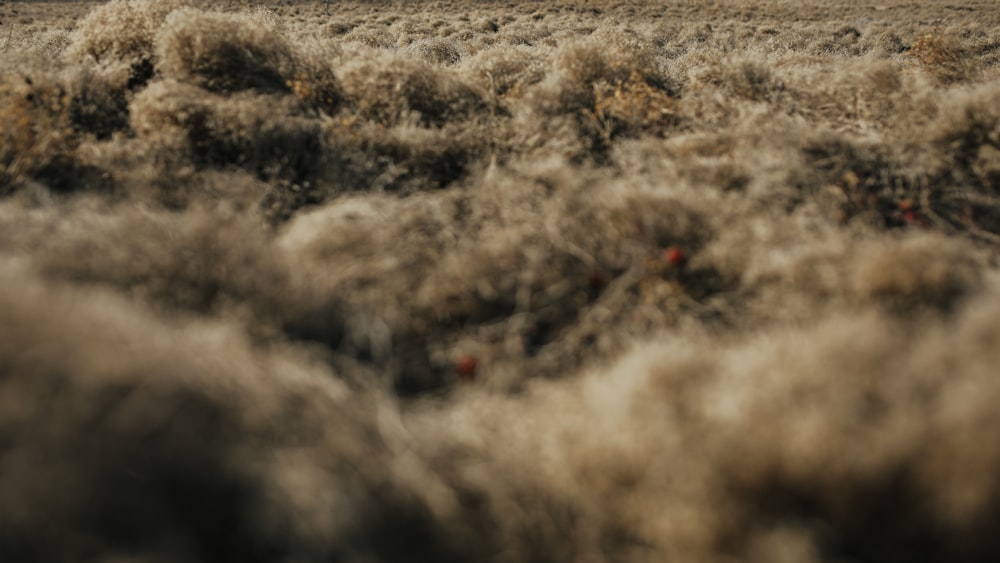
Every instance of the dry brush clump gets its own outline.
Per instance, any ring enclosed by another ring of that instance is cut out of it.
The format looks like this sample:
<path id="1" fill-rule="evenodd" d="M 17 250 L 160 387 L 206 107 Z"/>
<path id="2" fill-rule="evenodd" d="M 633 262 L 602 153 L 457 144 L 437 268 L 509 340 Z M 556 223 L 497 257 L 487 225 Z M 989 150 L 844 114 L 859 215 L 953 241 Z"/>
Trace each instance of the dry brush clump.
<path id="1" fill-rule="evenodd" d="M 924 70 L 936 79 L 946 84 L 953 83 L 973 78 L 979 69 L 967 47 L 950 32 L 946 32 L 941 27 L 937 27 L 921 35 L 912 42 L 908 55 Z"/>
<path id="2" fill-rule="evenodd" d="M 363 55 L 358 57 L 358 63 L 348 65 L 341 70 L 346 96 L 357 112 L 367 119 L 389 125 L 398 123 L 412 112 L 421 124 L 440 126 L 449 121 L 461 119 L 484 109 L 485 105 L 479 94 L 447 70 L 402 54 L 373 54 L 367 57 Z"/>
<path id="3" fill-rule="evenodd" d="M 17 190 L 27 182 L 38 180 L 57 191 L 71 191 L 79 181 L 80 167 L 75 155 L 80 143 L 74 120 L 80 116 L 76 112 L 80 107 L 67 85 L 56 76 L 45 72 L 29 75 L 14 72 L 5 76 L 0 88 L 0 96 L 3 100 L 0 116 L 4 132 L 0 144 L 0 192 L 8 194 Z"/>
<path id="4" fill-rule="evenodd" d="M 108 67 L 128 67 L 131 85 L 142 85 L 150 79 L 154 71 L 156 34 L 168 15 L 186 3 L 172 0 L 164 2 L 138 2 L 126 0 L 117 0 L 105 4 L 91 11 L 79 24 L 66 51 L 67 58 L 77 64 L 95 63 Z"/>
<path id="5" fill-rule="evenodd" d="M 132 126 L 137 138 L 148 142 L 152 150 L 162 151 L 168 161 L 188 161 L 201 165 L 244 167 L 264 177 L 291 177 L 297 180 L 310 176 L 318 165 L 323 129 L 322 122 L 303 113 L 299 101 L 294 98 L 252 93 L 223 97 L 192 85 L 166 80 L 155 83 L 134 98 L 130 108 Z"/>
<path id="6" fill-rule="evenodd" d="M 322 109 L 332 112 L 340 101 L 338 86 L 330 69 L 296 49 L 270 20 L 258 13 L 243 15 L 208 13 L 195 9 L 173 11 L 158 31 L 155 41 L 157 68 L 163 76 L 223 94 L 249 90 L 261 92 L 290 92 Z"/>
<path id="7" fill-rule="evenodd" d="M 111 288 L 160 310 L 181 311 L 202 315 L 252 314 L 255 330 L 265 331 L 293 309 L 296 292 L 291 288 L 287 264 L 270 250 L 266 236 L 258 224 L 233 213 L 227 218 L 195 209 L 182 216 L 175 213 L 137 209 L 129 213 L 114 213 L 92 200 L 63 207 L 58 213 L 43 209 L 18 214 L 9 206 L 4 208 L 4 252 L 25 253 L 24 245 L 33 245 L 31 265 L 48 278 Z M 242 268 L 256 271 L 254 276 L 235 276 Z M 37 240 L 38 233 L 48 233 L 44 240 Z M 112 241 L 130 240 L 129 244 L 117 244 Z"/>
<path id="8" fill-rule="evenodd" d="M 574 145 L 552 148 L 574 158 L 603 159 L 616 139 L 644 134 L 665 135 L 676 122 L 674 81 L 654 52 L 644 46 L 621 39 L 609 43 L 598 38 L 589 38 L 583 41 L 572 42 L 554 51 L 552 55 L 555 68 L 546 78 L 524 92 L 526 103 L 516 115 L 520 118 L 519 126 L 524 129 L 530 143 L 566 142 L 571 139 Z M 540 131 L 556 126 L 562 133 L 552 140 Z"/>
<path id="9" fill-rule="evenodd" d="M 318 3 L 115 1 L 104 3 L 16 3 L 0 76 L 0 506 L 0 559 L 179 561 L 566 561 L 985 561 L 997 556 L 995 363 L 1000 157 L 995 12 L 987 1 L 867 4 L 818 2 L 612 3 Z"/>
<path id="10" fill-rule="evenodd" d="M 171 561 L 229 559 L 263 561 L 286 557 L 364 556 L 365 552 L 390 556 L 399 548 L 374 544 L 365 537 L 381 525 L 392 534 L 420 522 L 425 509 L 400 490 L 397 508 L 384 511 L 358 497 L 362 482 L 374 499 L 396 497 L 377 457 L 381 448 L 368 440 L 380 431 L 350 414 L 362 406 L 322 366 L 294 352 L 258 349 L 235 329 L 217 322 L 169 322 L 110 293 L 43 282 L 36 276 L 4 262 L 3 328 L 4 406 L 0 424 L 6 437 L 0 467 L 5 479 L 0 494 L 5 506 L 0 546 L 6 556 L 22 559 L 73 559 L 104 552 L 106 544 L 142 560 Z M 63 413 L 44 422 L 34 420 L 38 408 Z M 356 463 L 369 464 L 376 472 L 355 472 Z M 286 452 L 277 458 L 265 453 L 273 447 Z M 322 500 L 310 491 L 315 485 L 325 490 Z M 412 539 L 417 549 L 433 536 Z"/>

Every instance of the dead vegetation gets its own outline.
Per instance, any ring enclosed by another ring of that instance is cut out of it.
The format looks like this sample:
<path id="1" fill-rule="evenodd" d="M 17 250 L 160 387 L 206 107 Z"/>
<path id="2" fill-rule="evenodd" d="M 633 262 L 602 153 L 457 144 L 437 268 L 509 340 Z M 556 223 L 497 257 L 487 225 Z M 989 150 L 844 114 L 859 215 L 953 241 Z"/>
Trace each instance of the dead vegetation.
<path id="1" fill-rule="evenodd" d="M 985 561 L 997 558 L 996 346 L 1000 207 L 1000 19 L 987 1 L 952 3 L 686 2 L 547 3 L 273 3 L 114 0 L 110 2 L 8 3 L 0 88 L 0 476 L 0 559 L 179 561 Z"/>

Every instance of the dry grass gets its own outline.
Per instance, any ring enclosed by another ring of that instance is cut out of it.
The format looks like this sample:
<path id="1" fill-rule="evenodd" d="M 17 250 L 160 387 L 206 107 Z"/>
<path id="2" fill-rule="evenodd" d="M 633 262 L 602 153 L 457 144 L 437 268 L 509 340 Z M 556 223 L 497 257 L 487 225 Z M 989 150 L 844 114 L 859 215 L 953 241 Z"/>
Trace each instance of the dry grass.
<path id="1" fill-rule="evenodd" d="M 711 2 L 284 2 L 115 0 L 111 2 L 8 2 L 0 14 L 0 381 L 0 559 L 174 561 L 986 561 L 998 559 L 997 363 L 1000 215 L 1000 20 L 990 2 Z"/>

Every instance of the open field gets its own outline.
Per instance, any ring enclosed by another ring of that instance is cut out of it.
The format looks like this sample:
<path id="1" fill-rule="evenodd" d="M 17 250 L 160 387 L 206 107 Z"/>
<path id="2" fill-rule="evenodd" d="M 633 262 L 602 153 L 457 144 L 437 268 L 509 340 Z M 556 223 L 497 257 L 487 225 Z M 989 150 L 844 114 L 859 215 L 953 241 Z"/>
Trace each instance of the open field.
<path id="1" fill-rule="evenodd" d="M 280 561 L 876 562 L 1000 560 L 1000 16 L 992 1 L 857 1 L 281 2 L 115 0 L 108 2 L 0 2 L 0 561 L 117 562 Z"/>

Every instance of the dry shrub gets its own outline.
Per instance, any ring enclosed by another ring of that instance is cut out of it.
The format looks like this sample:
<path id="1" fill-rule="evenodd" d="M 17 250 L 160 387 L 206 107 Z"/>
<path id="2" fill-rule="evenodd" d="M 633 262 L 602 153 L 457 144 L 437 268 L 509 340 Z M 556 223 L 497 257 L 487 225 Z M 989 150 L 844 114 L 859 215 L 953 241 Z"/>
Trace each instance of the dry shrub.
<path id="1" fill-rule="evenodd" d="M 16 231 L 48 232 L 43 242 L 28 236 L 21 244 L 33 247 L 32 265 L 48 278 L 100 285 L 115 289 L 164 311 L 182 310 L 209 316 L 230 313 L 251 313 L 256 332 L 264 333 L 278 325 L 283 314 L 288 314 L 296 292 L 290 285 L 287 265 L 272 250 L 267 238 L 257 222 L 237 216 L 225 217 L 194 206 L 183 214 L 137 210 L 130 212 L 83 203 L 58 214 L 38 212 L 16 219 L 5 227 L 10 238 L 17 240 Z M 9 248 L 5 251 L 24 251 L 24 247 Z M 252 269 L 253 275 L 241 273 Z"/>
<path id="2" fill-rule="evenodd" d="M 343 36 L 359 26 L 361 22 L 353 21 L 335 21 L 330 22 L 323 27 L 324 33 L 331 36 Z"/>
<path id="3" fill-rule="evenodd" d="M 404 297 L 433 266 L 435 259 L 457 235 L 448 226 L 451 205 L 447 205 L 448 196 L 439 192 L 430 192 L 397 199 L 389 195 L 349 195 L 298 215 L 281 229 L 277 243 L 284 254 L 303 267 L 297 272 L 306 279 L 315 277 L 313 283 L 329 288 L 331 296 L 350 291 L 356 304 L 373 308 L 384 317 L 393 312 L 404 313 Z M 350 267 L 334 267 L 339 263 L 350 264 Z"/>
<path id="4" fill-rule="evenodd" d="M 486 104 L 480 93 L 461 80 L 456 73 L 396 54 L 386 55 L 371 53 L 364 55 L 359 53 L 354 60 L 347 63 L 339 70 L 345 96 L 349 105 L 363 117 L 387 125 L 399 123 L 411 113 L 415 113 L 421 124 L 439 126 L 449 121 L 461 120 L 475 113 L 484 112 Z"/>
<path id="5" fill-rule="evenodd" d="M 874 315 L 839 316 L 801 328 L 772 331 L 735 343 L 702 336 L 664 336 L 632 352 L 611 369 L 601 369 L 567 384 L 536 385 L 517 399 L 470 393 L 443 411 L 428 408 L 412 424 L 431 446 L 436 464 L 467 495 L 480 499 L 515 561 L 531 557 L 548 548 L 564 553 L 600 553 L 597 560 L 654 560 L 669 556 L 687 560 L 826 561 L 849 555 L 874 560 L 917 557 L 933 552 L 936 559 L 975 561 L 996 554 L 995 540 L 978 523 L 996 521 L 994 505 L 1000 484 L 991 468 L 1000 456 L 987 437 L 1000 421 L 989 404 L 999 391 L 989 375 L 996 354 L 990 343 L 997 333 L 994 306 L 988 311 L 969 310 L 955 325 L 919 331 Z M 550 535 L 525 535 L 523 520 L 545 525 Z M 534 504 L 521 497 L 527 490 L 548 492 Z M 968 439 L 947 439 L 953 431 L 969 432 Z M 907 518 L 885 516 L 905 509 Z"/>
<path id="6" fill-rule="evenodd" d="M 875 129 L 890 128 L 898 124 L 906 110 L 906 100 L 900 100 L 901 92 L 910 88 L 913 78 L 904 74 L 901 65 L 894 61 L 877 59 L 869 56 L 853 60 L 846 60 L 835 68 L 819 65 L 812 67 L 804 65 L 784 74 L 786 96 L 776 98 L 777 105 L 790 114 L 809 112 L 811 119 L 822 120 L 832 129 L 869 134 Z"/>
<path id="7" fill-rule="evenodd" d="M 253 90 L 264 93 L 291 92 L 313 107 L 331 113 L 337 109 L 341 96 L 336 79 L 326 60 L 333 53 L 312 42 L 303 42 L 298 47 L 289 42 L 280 26 L 259 13 L 244 15 L 204 12 L 194 9 L 176 10 L 169 16 L 157 36 L 158 69 L 164 77 L 195 85 L 220 94 L 230 94 L 246 90 Z"/>
<path id="8" fill-rule="evenodd" d="M 575 322 L 579 313 L 594 297 L 596 288 L 590 287 L 591 275 L 613 276 L 612 269 L 620 273 L 621 263 L 601 264 L 588 241 L 580 240 L 581 233 L 569 230 L 561 231 L 557 223 L 570 199 L 585 210 L 591 210 L 580 200 L 586 196 L 571 193 L 581 188 L 570 178 L 541 178 L 530 174 L 493 176 L 462 204 L 468 211 L 467 223 L 473 230 L 461 237 L 422 283 L 414 301 L 422 317 L 429 317 L 446 326 L 453 323 L 470 326 L 500 323 L 514 315 L 523 315 L 529 334 L 516 336 L 536 340 L 533 344 L 526 342 L 522 345 L 538 347 L 556 331 Z M 560 194 L 554 202 L 546 202 L 542 195 L 549 189 Z M 557 233 L 560 239 L 546 242 Z M 596 220 L 591 226 L 599 230 Z"/>
<path id="9" fill-rule="evenodd" d="M 315 173 L 320 163 L 323 127 L 320 121 L 303 115 L 300 102 L 291 96 L 260 95 L 247 92 L 226 97 L 189 85 L 171 81 L 155 82 L 135 98 L 130 107 L 132 126 L 139 138 L 151 143 L 155 151 L 168 161 L 188 160 L 201 165 L 221 166 L 234 165 L 253 171 L 263 177 L 281 177 L 297 182 Z"/>
<path id="10" fill-rule="evenodd" d="M 557 50 L 555 54 L 557 68 L 569 87 L 587 89 L 627 82 L 635 73 L 655 87 L 670 89 L 673 81 L 658 62 L 656 53 L 643 43 L 631 43 L 620 38 L 598 35 L 586 40 L 574 42 Z"/>
<path id="11" fill-rule="evenodd" d="M 845 25 L 834 31 L 832 39 L 824 45 L 824 50 L 832 53 L 857 56 L 863 53 L 862 42 L 863 32 L 855 26 Z"/>
<path id="12" fill-rule="evenodd" d="M 68 57 L 77 65 L 91 60 L 110 67 L 121 66 L 129 69 L 133 85 L 143 85 L 152 77 L 156 60 L 154 39 L 164 21 L 170 13 L 186 4 L 185 0 L 113 0 L 91 11 L 79 24 L 66 51 Z"/>
<path id="13" fill-rule="evenodd" d="M 449 123 L 440 128 L 426 127 L 416 123 L 402 123 L 386 128 L 373 123 L 335 127 L 331 131 L 333 145 L 339 148 L 341 156 L 351 156 L 350 168 L 359 172 L 366 180 L 347 188 L 408 193 L 416 191 L 448 187 L 460 180 L 493 150 L 500 151 L 499 145 L 503 143 L 504 128 L 485 121 L 459 124 Z"/>
<path id="14" fill-rule="evenodd" d="M 411 115 L 410 119 L 387 127 L 380 123 L 365 121 L 355 114 L 343 113 L 326 123 L 321 161 L 313 179 L 298 184 L 276 186 L 262 204 L 273 222 L 285 221 L 301 208 L 321 203 L 330 197 L 345 192 L 388 192 L 405 195 L 455 186 L 470 173 L 483 166 L 483 160 L 489 156 L 489 148 L 503 144 L 504 129 L 489 122 L 448 123 L 441 127 L 427 127 Z"/>
<path id="15" fill-rule="evenodd" d="M 975 77 L 979 70 L 977 62 L 973 56 L 962 43 L 949 31 L 938 27 L 918 37 L 914 40 L 908 53 L 909 58 L 916 63 L 919 67 L 941 83 L 948 84 L 965 81 Z"/>
<path id="16" fill-rule="evenodd" d="M 61 83 L 55 78 L 40 74 L 33 77 L 12 75 L 3 76 L 0 89 L 0 128 L 3 132 L 0 138 L 0 193 L 9 193 L 25 180 L 35 179 L 56 189 L 68 189 L 73 179 L 73 156 L 77 143 L 73 135 L 70 96 Z"/>
<path id="17" fill-rule="evenodd" d="M 377 193 L 388 192 L 404 195 L 458 185 L 469 174 L 485 165 L 483 160 L 489 157 L 491 149 L 500 151 L 508 135 L 503 125 L 485 120 L 445 124 L 441 127 L 426 126 L 413 114 L 399 123 L 387 126 L 376 121 L 366 121 L 356 114 L 345 112 L 324 123 L 326 127 L 321 162 L 314 179 L 298 185 L 281 185 L 271 192 L 264 202 L 267 215 L 275 222 L 285 221 L 301 208 L 321 203 L 335 194 L 360 191 Z"/>
<path id="18" fill-rule="evenodd" d="M 600 161 L 605 159 L 613 141 L 621 137 L 634 137 L 645 133 L 662 135 L 675 124 L 674 109 L 675 86 L 671 78 L 661 67 L 650 50 L 636 45 L 612 43 L 612 49 L 596 38 L 572 43 L 559 49 L 555 55 L 557 71 L 526 92 L 526 112 L 519 116 L 530 135 L 537 137 L 543 132 L 562 129 L 581 143 L 578 148 L 568 147 L 569 153 L 582 152 Z"/>
<path id="19" fill-rule="evenodd" d="M 883 31 L 873 37 L 869 36 L 873 41 L 874 45 L 873 49 L 877 55 L 893 56 L 905 53 L 909 48 L 905 41 L 896 33 L 891 31 Z"/>
<path id="20" fill-rule="evenodd" d="M 1000 114 L 997 110 L 998 97 L 993 82 L 973 88 L 953 89 L 948 97 L 939 103 L 936 116 L 927 126 L 928 143 L 911 145 L 911 149 L 929 175 L 941 181 L 923 185 L 920 202 L 921 210 L 929 214 L 937 225 L 956 229 L 993 242 L 1000 240 L 1000 202 L 997 198 L 997 178 L 994 161 L 995 152 L 1000 148 Z"/>
<path id="21" fill-rule="evenodd" d="M 917 173 L 909 155 L 905 154 L 906 147 L 902 144 L 890 147 L 854 134 L 822 130 L 802 134 L 799 150 L 806 166 L 797 182 L 804 190 L 823 197 L 818 198 L 838 221 L 845 224 L 853 222 L 862 223 L 882 229 L 909 228 L 929 228 L 934 223 L 925 171 Z M 918 166 L 928 166 L 932 161 L 924 156 Z"/>
<path id="22" fill-rule="evenodd" d="M 2 426 L 16 431 L 3 456 L 3 552 L 30 558 L 75 558 L 97 544 L 168 560 L 203 560 L 232 557 L 255 561 L 288 554 L 392 559 L 406 549 L 435 560 L 479 559 L 504 548 L 502 560 L 554 559 L 569 553 L 605 559 L 647 560 L 667 556 L 706 560 L 830 559 L 845 554 L 880 560 L 925 554 L 956 561 L 989 560 L 995 553 L 995 538 L 978 523 L 993 521 L 999 484 L 993 470 L 1000 454 L 988 444 L 995 427 L 996 306 L 988 295 L 945 327 L 918 330 L 871 314 L 842 315 L 795 329 L 777 329 L 731 343 L 696 335 L 664 336 L 634 351 L 610 369 L 595 370 L 573 380 L 534 386 L 512 397 L 470 389 L 457 402 L 425 402 L 396 419 L 391 404 L 343 388 L 323 369 L 292 350 L 255 348 L 226 326 L 194 323 L 177 328 L 108 294 L 52 286 L 5 266 L 4 323 L 0 356 L 5 368 Z M 31 404 L 53 406 L 49 416 L 39 421 Z M 888 518 L 885 511 L 906 510 L 907 518 Z M 46 522 L 43 542 L 32 532 Z"/>
<path id="23" fill-rule="evenodd" d="M 717 67 L 712 69 L 705 75 L 698 77 L 699 80 L 706 81 L 736 97 L 755 102 L 775 102 L 785 88 L 783 81 L 775 75 L 771 67 L 764 61 L 745 59 L 728 61 Z"/>
<path id="24" fill-rule="evenodd" d="M 985 147 L 1000 148 L 1000 98 L 995 81 L 967 91 L 956 90 L 940 107 L 940 115 L 930 127 L 931 143 L 943 153 L 942 166 L 952 165 L 964 170 L 968 169 L 979 155 L 980 150 Z"/>
<path id="25" fill-rule="evenodd" d="M 123 68 L 95 68 L 84 66 L 67 78 L 68 88 L 71 96 L 70 105 L 71 118 L 75 132 L 79 134 L 92 135 L 99 140 L 109 139 L 114 133 L 126 131 L 129 126 L 128 104 L 132 90 L 137 87 L 130 72 Z"/>
<path id="26" fill-rule="evenodd" d="M 452 65 L 458 63 L 462 57 L 462 53 L 454 40 L 442 38 L 430 38 L 416 41 L 408 46 L 406 50 L 411 50 L 428 62 L 433 64 L 448 65 Z"/>
<path id="27" fill-rule="evenodd" d="M 356 42 L 373 49 L 391 49 L 397 47 L 397 42 L 396 37 L 381 29 L 372 30 L 367 28 L 356 27 L 343 37 L 344 41 Z"/>
<path id="28" fill-rule="evenodd" d="M 1000 150 L 992 146 L 983 146 L 977 152 L 977 157 L 972 164 L 972 170 L 977 179 L 985 189 L 995 193 L 1000 191 Z"/>
<path id="29" fill-rule="evenodd" d="M 498 375 L 496 385 L 518 383 L 528 374 L 554 376 L 596 354 L 622 347 L 637 308 L 648 307 L 652 323 L 668 324 L 689 294 L 701 297 L 713 291 L 703 267 L 685 272 L 661 258 L 665 248 L 677 244 L 693 257 L 710 234 L 701 216 L 682 201 L 656 193 L 655 189 L 633 191 L 631 186 L 616 184 L 602 186 L 603 175 L 562 174 L 555 162 L 545 166 L 525 165 L 521 172 L 496 172 L 469 180 L 468 192 L 415 194 L 400 204 L 382 198 L 375 204 L 358 197 L 334 201 L 291 220 L 281 244 L 332 297 L 350 293 L 356 314 L 365 311 L 384 322 L 389 333 L 414 334 L 438 356 L 431 358 L 435 378 L 448 377 L 448 360 L 460 347 L 473 345 L 498 362 L 529 362 L 522 372 Z M 603 348 L 584 353 L 578 346 L 587 337 L 601 338 Z M 372 257 L 334 272 L 332 265 L 354 260 L 359 256 Z M 656 291 L 673 295 L 670 302 L 654 303 Z M 620 322 L 622 329 L 600 330 Z"/>
<path id="30" fill-rule="evenodd" d="M 165 77 L 193 84 L 214 92 L 226 94 L 252 89 L 267 92 L 287 91 L 286 81 L 294 75 L 295 59 L 292 48 L 278 32 L 260 20 L 232 14 L 206 13 L 196 9 L 177 10 L 169 16 L 156 37 L 156 48 L 159 70 Z"/>
<path id="31" fill-rule="evenodd" d="M 850 279 L 845 285 L 858 297 L 886 305 L 902 312 L 910 312 L 925 307 L 949 309 L 980 288 L 980 261 L 967 245 L 960 241 L 931 234 L 917 233 L 897 241 L 893 240 L 863 246 L 850 256 L 849 273 Z"/>
<path id="32" fill-rule="evenodd" d="M 594 105 L 593 116 L 609 138 L 616 137 L 626 132 L 646 131 L 654 133 L 663 134 L 678 123 L 676 98 L 668 92 L 650 85 L 637 71 L 633 71 L 627 81 L 615 82 L 609 90 L 595 94 L 596 100 Z"/>
<path id="33" fill-rule="evenodd" d="M 304 210 L 283 227 L 277 245 L 295 265 L 295 283 L 308 289 L 310 308 L 289 319 L 287 330 L 295 338 L 317 342 L 336 352 L 373 363 L 397 392 L 406 394 L 440 388 L 449 376 L 442 362 L 432 362 L 429 350 L 434 344 L 436 329 L 418 315 L 412 295 L 421 285 L 458 234 L 448 225 L 458 207 L 449 195 L 429 192 L 402 199 L 387 196 L 343 197 L 313 210 Z"/>
<path id="34" fill-rule="evenodd" d="M 479 52 L 464 60 L 461 65 L 461 70 L 468 81 L 483 91 L 489 92 L 498 97 L 519 98 L 525 89 L 541 81 L 548 71 L 546 59 L 534 50 L 523 46 L 521 47 L 493 47 Z"/>
<path id="35" fill-rule="evenodd" d="M 982 256 L 966 243 L 936 234 L 921 232 L 907 232 L 875 242 L 859 242 L 834 231 L 817 229 L 807 242 L 783 239 L 773 234 L 768 247 L 759 248 L 762 241 L 756 241 L 748 247 L 727 249 L 734 253 L 743 252 L 750 254 L 751 261 L 742 265 L 742 284 L 758 293 L 760 311 L 755 314 L 782 316 L 800 310 L 842 310 L 853 307 L 866 310 L 874 306 L 894 314 L 904 315 L 951 311 L 982 288 Z M 717 244 L 739 245 L 735 238 L 724 237 Z M 724 253 L 712 257 L 720 261 Z"/>
<path id="36" fill-rule="evenodd" d="M 557 68 L 564 76 L 568 83 L 574 86 L 585 87 L 602 81 L 611 82 L 625 80 L 639 61 L 638 57 L 631 50 L 601 43 L 596 40 L 589 40 L 562 47 L 556 54 Z"/>
<path id="37" fill-rule="evenodd" d="M 865 82 L 868 87 L 866 90 L 872 93 L 869 103 L 878 103 L 877 95 L 890 97 L 900 91 L 903 86 L 903 81 L 899 66 L 890 62 L 880 61 L 872 61 L 865 69 L 863 75 Z"/>
<path id="38" fill-rule="evenodd" d="M 108 293 L 51 285 L 3 265 L 3 286 L 13 288 L 1 297 L 0 363 L 3 367 L 0 431 L 11 438 L 0 445 L 0 498 L 4 498 L 0 551 L 22 560 L 82 559 L 110 544 L 138 559 L 159 561 L 264 560 L 286 557 L 322 558 L 338 552 L 394 558 L 394 546 L 373 546 L 364 537 L 383 527 L 389 533 L 423 530 L 428 539 L 412 538 L 412 548 L 422 552 L 433 537 L 423 509 L 392 483 L 372 454 L 380 450 L 369 439 L 375 429 L 357 418 L 362 410 L 325 368 L 292 351 L 262 351 L 230 327 L 216 323 L 171 323 Z M 288 455 L 257 456 L 265 444 Z M 360 462 L 376 471 L 356 472 Z"/>

